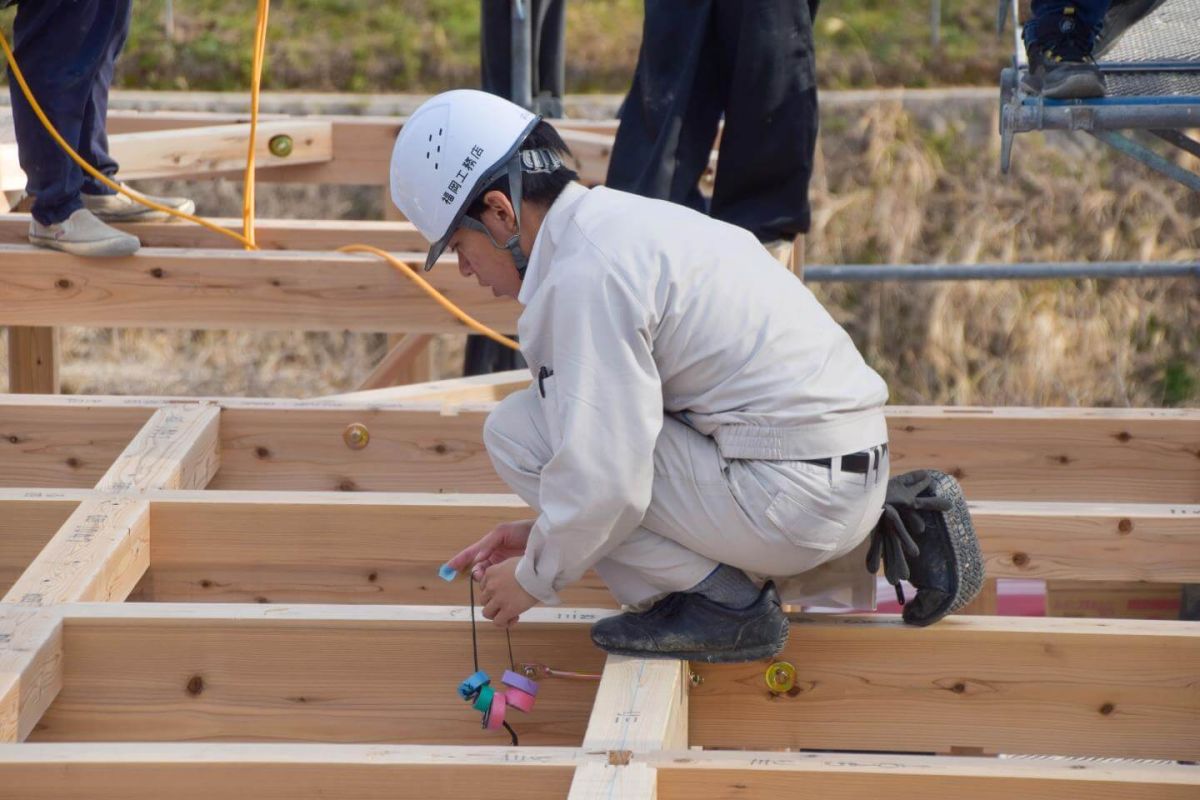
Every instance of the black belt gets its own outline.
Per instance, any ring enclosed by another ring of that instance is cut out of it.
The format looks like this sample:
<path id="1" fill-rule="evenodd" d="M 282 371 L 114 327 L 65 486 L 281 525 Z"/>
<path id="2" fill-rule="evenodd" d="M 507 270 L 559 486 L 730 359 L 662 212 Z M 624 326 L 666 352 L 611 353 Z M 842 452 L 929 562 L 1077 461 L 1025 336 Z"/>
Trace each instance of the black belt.
<path id="1" fill-rule="evenodd" d="M 886 443 L 880 446 L 866 450 L 841 456 L 841 471 L 856 474 L 867 474 L 873 467 L 877 468 L 879 464 L 879 459 L 889 451 Z M 804 462 L 828 468 L 833 463 L 831 458 L 803 460 Z"/>

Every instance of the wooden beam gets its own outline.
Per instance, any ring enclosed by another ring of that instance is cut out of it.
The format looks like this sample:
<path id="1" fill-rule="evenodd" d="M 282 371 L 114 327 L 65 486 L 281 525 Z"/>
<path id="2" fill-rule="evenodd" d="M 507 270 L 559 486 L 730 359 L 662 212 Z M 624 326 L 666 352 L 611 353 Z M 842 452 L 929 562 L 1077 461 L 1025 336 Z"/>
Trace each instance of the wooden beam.
<path id="1" fill-rule="evenodd" d="M 141 579 L 149 565 L 149 507 L 146 501 L 126 498 L 88 499 L 81 503 L 28 568 L 9 589 L 1 602 L 36 607 L 45 607 L 70 601 L 123 601 Z"/>
<path id="2" fill-rule="evenodd" d="M 527 368 L 496 373 L 371 390 L 325 396 L 320 400 L 367 404 L 382 403 L 388 404 L 429 403 L 437 402 L 447 406 L 496 402 L 530 384 L 530 374 Z"/>
<path id="3" fill-rule="evenodd" d="M 1200 582 L 1200 505 L 1109 504 L 981 502 L 971 504 L 971 513 L 985 553 L 988 575 L 995 578 L 1050 579 L 1168 583 Z"/>
<path id="4" fill-rule="evenodd" d="M 271 330 L 285 329 L 420 333 L 463 332 L 465 327 L 390 265 L 374 257 L 348 254 L 259 251 L 143 249 L 131 257 L 90 261 L 33 246 L 0 245 L 0 324 Z M 476 319 L 502 332 L 513 333 L 520 305 L 495 295 L 454 269 L 435 269 L 425 276 L 437 288 Z"/>
<path id="5" fill-rule="evenodd" d="M 433 337 L 428 334 L 407 334 L 401 336 L 359 386 L 359 391 L 374 390 L 393 387 L 398 383 L 410 384 L 413 382 L 405 379 L 415 370 L 421 371 L 416 361 L 423 356 L 428 360 L 428 349 Z M 428 366 L 426 362 L 425 377 L 428 377 Z"/>
<path id="6" fill-rule="evenodd" d="M 576 749 L 536 747 L 519 748 L 391 745 L 163 744 L 118 744 L 92 743 L 84 744 L 25 744 L 18 748 L 0 748 L 0 798 L 7 800 L 158 800 L 214 800 L 252 797 L 256 800 L 423 800 L 477 796 L 482 790 L 492 797 L 528 800 L 563 800 L 576 764 L 587 758 Z"/>
<path id="7" fill-rule="evenodd" d="M 156 411 L 95 486 L 101 492 L 142 493 L 151 489 L 203 489 L 212 479 L 220 465 L 219 442 L 218 438 L 220 409 L 218 405 L 207 403 L 169 406 Z"/>
<path id="8" fill-rule="evenodd" d="M 58 327 L 9 326 L 8 332 L 9 391 L 13 393 L 36 394 L 57 394 L 60 390 L 59 366 L 60 362 L 60 339 Z"/>
<path id="9" fill-rule="evenodd" d="M 411 223 L 350 220 L 311 220 L 255 219 L 256 243 L 263 250 L 302 250 L 331 251 L 350 243 L 370 244 L 390 252 L 417 252 L 429 245 Z M 224 249 L 242 249 L 236 241 L 201 226 L 171 222 L 119 224 L 115 226 L 138 236 L 145 248 Z M 0 244 L 28 245 L 29 214 L 0 214 Z M 242 226 L 241 218 L 210 218 L 210 222 L 240 233 Z"/>
<path id="10" fill-rule="evenodd" d="M 1200 662 L 1200 623 L 983 617 L 952 617 L 924 630 L 907 627 L 892 617 L 852 617 L 797 618 L 783 658 L 797 669 L 796 696 L 774 696 L 766 689 L 763 664 L 691 666 L 703 682 L 690 693 L 691 744 L 711 748 L 768 748 L 949 752 L 952 747 L 974 747 L 990 753 L 1029 753 L 1193 760 L 1200 755 L 1200 692 L 1193 665 Z M 894 725 L 903 719 L 903 733 Z"/>
<path id="11" fill-rule="evenodd" d="M 246 124 L 228 124 L 180 129 L 118 134 L 109 136 L 109 150 L 121 164 L 121 179 L 208 177 L 224 171 L 245 169 L 250 126 Z M 256 143 L 255 160 L 257 169 L 269 170 L 275 167 L 331 162 L 333 156 L 332 125 L 328 120 L 298 118 L 287 120 L 268 120 L 260 122 Z M 5 169 L 0 175 L 0 192 L 25 188 L 26 176 L 19 170 Z M 269 143 L 277 136 L 289 136 L 292 141 L 292 152 L 285 157 L 273 155 Z M 0 144 L 0 150 L 16 151 L 16 143 Z M 6 153 L 0 153 L 0 162 L 6 162 Z"/>
<path id="12" fill-rule="evenodd" d="M 218 740 L 347 743 L 507 744 L 506 735 L 480 729 L 480 716 L 458 697 L 454 686 L 472 672 L 470 627 L 464 607 L 118 604 L 63 605 L 65 664 L 63 689 L 32 735 L 35 741 L 191 741 Z M 531 662 L 586 672 L 599 671 L 604 656 L 588 642 L 588 624 L 602 613 L 575 609 L 533 609 L 511 636 L 518 663 Z M 542 683 L 534 713 L 513 717 L 523 745 L 579 745 L 597 684 L 588 681 L 548 679 Z M 483 621 L 479 629 L 480 667 L 494 674 L 509 665 L 504 633 Z"/>
<path id="13" fill-rule="evenodd" d="M 138 599 L 171 602 L 318 602 L 453 604 L 462 602 L 462 586 L 432 579 L 438 565 L 500 522 L 528 518 L 533 512 L 512 495 L 330 492 L 292 493 L 207 490 L 203 492 L 151 492 L 151 567 L 135 595 Z M 974 503 L 973 514 L 991 575 L 1001 577 L 1071 576 L 1075 579 L 1178 582 L 1200 581 L 1200 506 Z M 0 490 L 0 577 L 16 578 L 87 492 L 75 490 Z M 613 599 L 598 577 L 590 572 L 580 583 L 564 591 L 566 605 L 610 608 Z"/>
<path id="14" fill-rule="evenodd" d="M 0 605 L 0 750 L 6 750 L 5 743 L 24 741 L 62 686 L 63 660 L 61 622 L 57 615 L 44 610 Z M 5 783 L 0 780 L 0 797 L 3 797 Z"/>
<path id="15" fill-rule="evenodd" d="M 931 757 L 848 753 L 710 752 L 651 755 L 644 760 L 658 771 L 659 800 L 694 800 L 699 797 L 747 800 L 774 800 L 787 797 L 812 797 L 824 800 L 859 800 L 865 797 L 886 797 L 890 800 L 925 800 L 932 796 L 948 795 L 982 800 L 1061 800 L 1065 798 L 1088 798 L 1092 800 L 1181 800 L 1195 796 L 1200 786 L 1200 770 L 1186 765 L 1096 762 L 1077 760 L 1047 761 L 959 757 Z"/>
<path id="16" fill-rule="evenodd" d="M 888 407 L 893 473 L 933 466 L 958 475 L 971 500 L 1023 500 L 1076 502 L 1200 504 L 1200 411 L 1189 409 L 949 409 L 934 407 Z M 253 490 L 505 492 L 509 489 L 498 479 L 482 444 L 482 425 L 492 405 L 464 406 L 447 416 L 436 402 L 424 410 L 373 403 L 356 406 L 333 401 L 297 401 L 222 398 L 222 467 L 211 488 Z M 37 397 L 0 395 L 0 486 L 90 487 L 123 445 L 107 434 L 122 429 L 128 441 L 139 408 L 174 402 L 172 398 Z M 367 424 L 372 439 L 366 449 L 350 450 L 342 436 L 348 424 Z"/>
<path id="17" fill-rule="evenodd" d="M 84 744 L 26 744 L 18 748 L 0 748 L 0 776 L 20 800 L 159 800 L 166 795 L 183 800 L 242 797 L 251 785 L 258 800 L 418 800 L 436 796 L 456 797 L 474 795 L 485 785 L 498 797 L 562 800 L 574 769 L 598 764 L 604 759 L 576 748 L 519 748 L 383 745 L 88 743 Z M 1194 767 L 1080 761 L 1032 761 L 838 753 L 725 752 L 637 754 L 630 765 L 657 770 L 661 800 L 733 797 L 760 800 L 811 794 L 832 800 L 857 800 L 865 796 L 885 796 L 899 800 L 920 800 L 944 791 L 982 800 L 1093 798 L 1100 800 L 1191 800 L 1199 780 Z"/>
<path id="18" fill-rule="evenodd" d="M 690 673 L 687 662 L 675 660 L 651 660 L 608 655 L 584 740 L 584 747 L 609 751 L 629 751 L 686 750 L 688 746 L 688 694 Z"/>
<path id="19" fill-rule="evenodd" d="M 609 755 L 608 763 L 588 763 L 577 768 L 568 800 L 599 800 L 612 797 L 652 800 L 656 797 L 656 771 L 643 764 L 630 764 L 632 751 L 649 752 L 672 749 L 685 750 L 688 745 L 688 690 L 690 673 L 686 662 L 671 660 L 649 660 L 608 655 L 582 745 L 590 751 L 606 751 Z"/>
<path id="20" fill-rule="evenodd" d="M 0 596 L 4 595 L 67 520 L 87 494 L 78 490 L 71 492 L 54 491 L 50 492 L 0 490 Z M 27 494 L 40 496 L 22 496 Z"/>
<path id="21" fill-rule="evenodd" d="M 209 491 L 166 499 L 156 493 L 151 505 L 151 567 L 135 597 L 160 602 L 229 602 L 435 604 L 456 605 L 465 602 L 468 590 L 462 581 L 447 583 L 436 578 L 437 567 L 501 522 L 526 518 L 532 513 L 518 498 L 506 495 L 416 495 L 365 493 L 328 493 L 296 494 Z M 575 607 L 613 607 L 612 595 L 593 572 L 564 592 L 564 602 Z"/>

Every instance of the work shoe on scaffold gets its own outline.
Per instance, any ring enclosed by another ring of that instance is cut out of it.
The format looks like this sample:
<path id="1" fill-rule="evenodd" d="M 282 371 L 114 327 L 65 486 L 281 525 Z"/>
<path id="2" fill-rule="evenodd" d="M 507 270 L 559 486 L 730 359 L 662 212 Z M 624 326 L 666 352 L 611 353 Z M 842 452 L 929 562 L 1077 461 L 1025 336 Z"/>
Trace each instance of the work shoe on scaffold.
<path id="1" fill-rule="evenodd" d="M 140 248 L 139 238 L 113 228 L 100 221 L 86 208 L 76 210 L 69 218 L 59 223 L 44 226 L 35 219 L 30 222 L 29 239 L 32 244 L 69 253 L 74 255 L 92 257 L 115 257 L 131 255 Z"/>
<path id="2" fill-rule="evenodd" d="M 89 194 L 85 192 L 82 196 L 84 206 L 103 222 L 158 222 L 176 219 L 167 213 L 147 207 L 121 194 Z M 164 197 L 148 195 L 132 190 L 126 184 L 121 184 L 124 189 L 167 208 L 187 214 L 194 214 L 195 204 L 191 199 L 180 197 Z"/>
<path id="3" fill-rule="evenodd" d="M 1026 24 L 1024 33 L 1028 62 L 1028 73 L 1022 81 L 1028 91 L 1053 99 L 1084 99 L 1104 96 L 1106 89 L 1104 78 L 1092 57 L 1096 29 L 1078 17 L 1076 8 L 1068 5 L 1060 11 L 1044 14 Z"/>
<path id="4" fill-rule="evenodd" d="M 768 658 L 778 654 L 787 643 L 788 621 L 782 610 L 778 594 L 773 583 L 768 582 L 751 605 L 738 609 L 717 603 L 700 594 L 679 592 L 669 594 L 642 613 L 627 612 L 596 622 L 591 632 L 593 642 L 608 653 L 645 658 L 666 658 L 716 663 L 742 662 Z"/>

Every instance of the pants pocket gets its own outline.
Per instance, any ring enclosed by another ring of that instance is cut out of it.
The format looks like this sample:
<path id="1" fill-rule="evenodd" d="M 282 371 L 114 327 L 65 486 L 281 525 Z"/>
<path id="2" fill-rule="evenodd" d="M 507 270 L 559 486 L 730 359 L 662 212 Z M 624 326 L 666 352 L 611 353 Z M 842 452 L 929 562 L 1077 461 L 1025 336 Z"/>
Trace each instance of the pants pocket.
<path id="1" fill-rule="evenodd" d="M 846 524 L 832 515 L 831 510 L 824 509 L 812 498 L 798 497 L 785 491 L 778 491 L 764 513 L 770 521 L 789 541 L 799 546 L 827 552 L 838 549 L 843 543 L 847 534 Z"/>

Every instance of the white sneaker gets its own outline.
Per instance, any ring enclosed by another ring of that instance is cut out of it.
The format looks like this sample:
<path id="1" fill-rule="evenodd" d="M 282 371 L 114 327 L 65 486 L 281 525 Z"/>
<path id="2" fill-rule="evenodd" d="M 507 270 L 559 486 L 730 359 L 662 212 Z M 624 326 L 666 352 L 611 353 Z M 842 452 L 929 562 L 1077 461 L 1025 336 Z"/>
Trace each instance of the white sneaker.
<path id="1" fill-rule="evenodd" d="M 79 256 L 110 257 L 128 256 L 139 250 L 140 242 L 137 237 L 115 229 L 102 222 L 87 208 L 76 210 L 65 222 L 44 226 L 36 220 L 31 221 L 29 239 L 33 245 L 62 251 Z"/>
<path id="2" fill-rule="evenodd" d="M 176 219 L 170 215 L 139 204 L 122 194 L 92 195 L 84 193 L 82 197 L 85 207 L 99 219 L 105 222 L 158 222 Z M 195 211 L 195 204 L 191 199 L 180 197 L 160 197 L 148 195 L 132 190 L 126 184 L 121 184 L 123 188 L 135 194 L 162 205 L 192 215 Z"/>

